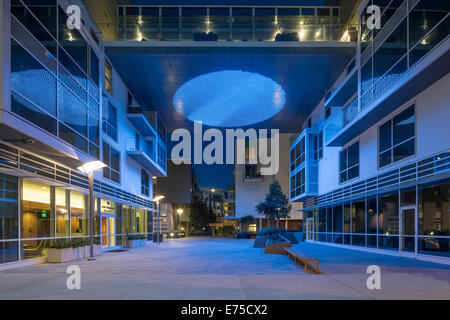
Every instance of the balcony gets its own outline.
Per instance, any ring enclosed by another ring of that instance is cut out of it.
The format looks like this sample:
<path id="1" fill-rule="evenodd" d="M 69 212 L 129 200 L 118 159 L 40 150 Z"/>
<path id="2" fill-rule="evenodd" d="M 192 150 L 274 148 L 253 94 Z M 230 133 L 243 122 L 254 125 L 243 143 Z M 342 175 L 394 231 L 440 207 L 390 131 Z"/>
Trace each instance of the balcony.
<path id="1" fill-rule="evenodd" d="M 127 108 L 127 118 L 139 132 L 143 135 L 146 140 L 150 140 L 155 139 L 157 135 L 155 118 L 150 116 L 149 114 L 145 114 L 140 106 L 133 105 Z"/>
<path id="2" fill-rule="evenodd" d="M 331 7 L 323 6 L 315 8 L 277 8 L 256 7 L 252 8 L 231 8 L 223 6 L 219 8 L 212 7 L 206 8 L 188 6 L 167 8 L 155 6 L 119 6 L 116 18 L 118 22 L 117 33 L 117 39 L 105 39 L 109 41 L 244 41 L 270 42 L 281 41 L 297 41 L 314 42 L 325 41 L 356 42 L 357 34 L 357 27 L 353 25 L 344 25 L 339 22 L 339 7 Z"/>
<path id="3" fill-rule="evenodd" d="M 159 164 L 157 153 L 158 153 L 158 149 L 153 142 L 140 142 L 135 139 L 137 138 L 128 138 L 127 141 L 127 155 L 134 160 L 149 172 L 152 176 L 157 177 L 166 177 L 167 175 L 166 167 Z"/>
<path id="4" fill-rule="evenodd" d="M 290 149 L 290 201 L 292 202 L 303 201 L 318 194 L 318 155 L 316 143 L 316 140 L 318 133 L 316 129 L 305 129 L 300 135 L 293 144 Z"/>

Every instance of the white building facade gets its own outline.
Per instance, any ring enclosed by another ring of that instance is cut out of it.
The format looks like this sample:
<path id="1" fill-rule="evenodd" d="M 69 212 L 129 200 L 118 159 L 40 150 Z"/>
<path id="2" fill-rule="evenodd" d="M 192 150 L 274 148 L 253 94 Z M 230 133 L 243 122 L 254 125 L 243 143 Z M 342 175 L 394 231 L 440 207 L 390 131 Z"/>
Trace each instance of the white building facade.
<path id="1" fill-rule="evenodd" d="M 87 176 L 76 169 L 84 163 L 99 160 L 108 166 L 95 174 L 94 192 L 95 196 L 94 234 L 97 242 L 106 250 L 124 247 L 130 235 L 144 235 L 150 239 L 154 230 L 153 177 L 166 175 L 166 146 L 164 125 L 155 111 L 144 113 L 103 52 L 102 40 L 93 23 L 84 14 L 81 29 L 70 30 L 67 26 L 67 1 L 2 1 L 0 5 L 0 69 L 1 73 L 0 102 L 0 265 L 43 262 L 48 248 L 58 242 L 88 239 L 90 232 Z M 83 5 L 73 0 L 70 4 Z"/>
<path id="2" fill-rule="evenodd" d="M 357 54 L 330 91 L 317 106 L 304 125 L 304 130 L 291 147 L 291 200 L 304 202 L 308 240 L 326 244 L 449 263 L 450 251 L 450 128 L 447 123 L 450 116 L 450 67 L 448 63 L 450 44 L 450 8 L 441 2 L 427 1 L 398 1 L 382 8 L 382 30 L 372 30 L 366 26 L 365 8 L 373 1 L 363 1 L 358 11 L 360 28 Z"/>

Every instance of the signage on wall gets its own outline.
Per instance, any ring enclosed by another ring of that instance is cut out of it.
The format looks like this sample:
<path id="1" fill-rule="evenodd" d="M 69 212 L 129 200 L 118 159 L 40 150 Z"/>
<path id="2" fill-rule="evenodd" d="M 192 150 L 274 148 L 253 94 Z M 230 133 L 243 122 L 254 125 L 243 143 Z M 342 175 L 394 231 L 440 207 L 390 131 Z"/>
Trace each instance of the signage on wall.
<path id="1" fill-rule="evenodd" d="M 109 201 L 101 199 L 101 211 L 102 213 L 111 214 L 115 214 L 115 204 L 113 201 Z"/>

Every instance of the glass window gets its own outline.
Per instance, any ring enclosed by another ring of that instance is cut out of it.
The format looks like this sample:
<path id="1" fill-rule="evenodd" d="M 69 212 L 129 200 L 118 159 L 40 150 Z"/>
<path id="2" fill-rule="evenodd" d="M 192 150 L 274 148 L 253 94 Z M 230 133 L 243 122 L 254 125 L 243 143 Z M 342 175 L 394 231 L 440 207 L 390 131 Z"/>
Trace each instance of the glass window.
<path id="1" fill-rule="evenodd" d="M 87 195 L 72 191 L 70 194 L 70 204 L 71 226 L 71 237 L 85 236 L 89 234 L 88 229 L 88 225 L 87 202 Z"/>
<path id="2" fill-rule="evenodd" d="M 345 204 L 344 207 L 344 233 L 350 233 L 350 219 L 351 221 L 350 214 L 351 216 L 350 208 L 350 204 Z"/>
<path id="3" fill-rule="evenodd" d="M 407 158 L 415 154 L 415 107 L 413 104 L 412 106 L 379 127 L 379 164 L 380 168 Z"/>
<path id="4" fill-rule="evenodd" d="M 136 233 L 146 233 L 146 228 L 145 213 L 143 209 L 136 209 Z"/>
<path id="5" fill-rule="evenodd" d="M 56 37 L 57 32 L 56 9 L 57 7 L 56 0 L 21 0 L 28 8 L 39 20 L 52 35 Z M 17 5 L 18 1 L 12 1 L 12 5 Z"/>
<path id="6" fill-rule="evenodd" d="M 54 219 L 51 208 L 50 201 L 50 186 L 28 179 L 23 179 L 22 188 L 22 214 L 21 218 L 22 232 L 22 238 L 34 239 L 37 238 L 50 237 L 54 235 Z M 32 247 L 36 247 L 40 244 L 38 240 L 28 244 Z"/>
<path id="7" fill-rule="evenodd" d="M 333 232 L 336 233 L 342 233 L 343 219 L 343 217 L 342 206 L 335 206 L 333 209 Z"/>
<path id="8" fill-rule="evenodd" d="M 356 233 L 361 234 L 365 233 L 365 204 L 364 200 L 359 202 L 353 202 L 352 205 L 352 233 Z"/>
<path id="9" fill-rule="evenodd" d="M 91 78 L 98 87 L 99 85 L 99 75 L 100 71 L 99 68 L 99 64 L 100 62 L 98 57 L 92 48 L 90 50 L 90 74 Z"/>
<path id="10" fill-rule="evenodd" d="M 321 131 L 315 138 L 315 145 L 317 153 L 316 154 L 316 158 L 317 160 L 321 160 L 323 157 L 323 131 Z"/>
<path id="11" fill-rule="evenodd" d="M 18 239 L 18 184 L 17 179 L 18 178 L 6 175 L 0 173 L 0 240 Z M 1 245 L 0 248 L 1 251 Z"/>
<path id="12" fill-rule="evenodd" d="M 117 128 L 118 124 L 117 114 L 117 110 L 112 104 L 108 102 L 108 99 L 104 99 L 103 108 L 103 124 L 102 128 L 105 133 L 116 141 L 117 141 L 118 137 L 118 132 Z"/>
<path id="13" fill-rule="evenodd" d="M 340 152 L 340 184 L 356 178 L 359 177 L 359 141 L 358 141 L 346 149 Z"/>
<path id="14" fill-rule="evenodd" d="M 106 143 L 104 141 L 103 146 L 103 162 L 108 166 L 103 169 L 103 176 L 108 179 L 117 183 L 120 183 L 120 152 L 114 149 Z"/>
<path id="15" fill-rule="evenodd" d="M 149 175 L 146 171 L 142 169 L 141 172 L 141 193 L 146 196 L 149 196 L 150 194 L 150 179 Z"/>
<path id="16" fill-rule="evenodd" d="M 87 71 L 87 51 L 88 47 L 86 42 L 79 31 L 75 29 L 71 30 L 67 27 L 67 22 L 66 24 L 68 18 L 64 11 L 59 7 L 59 41 L 64 49 L 77 64 L 85 74 Z"/>
<path id="17" fill-rule="evenodd" d="M 386 235 L 398 235 L 399 229 L 399 204 L 398 195 L 396 192 L 395 194 L 380 196 L 378 202 L 379 213 L 378 214 L 378 233 Z"/>
<path id="18" fill-rule="evenodd" d="M 328 233 L 332 233 L 333 227 L 332 229 L 333 224 L 332 209 L 333 208 L 329 207 L 325 210 L 327 210 L 327 231 Z"/>
<path id="19" fill-rule="evenodd" d="M 321 208 L 320 210 L 319 208 L 318 223 L 318 231 L 321 232 L 326 232 L 326 210 L 325 208 Z"/>
<path id="20" fill-rule="evenodd" d="M 377 234 L 377 215 L 378 217 L 377 210 L 377 199 L 375 198 L 368 198 L 367 201 L 367 233 L 372 234 Z"/>
<path id="21" fill-rule="evenodd" d="M 450 236 L 450 183 L 448 180 L 446 183 L 421 186 L 419 190 L 419 235 L 434 237 L 435 236 Z"/>
<path id="22" fill-rule="evenodd" d="M 55 188 L 55 194 L 56 216 L 56 229 L 57 237 L 62 237 L 70 235 L 69 230 L 70 226 L 69 213 L 70 208 L 68 200 L 68 195 L 69 191 L 59 188 Z"/>
<path id="23" fill-rule="evenodd" d="M 113 73 L 111 64 L 107 61 L 105 59 L 105 88 L 112 96 L 113 92 Z"/>

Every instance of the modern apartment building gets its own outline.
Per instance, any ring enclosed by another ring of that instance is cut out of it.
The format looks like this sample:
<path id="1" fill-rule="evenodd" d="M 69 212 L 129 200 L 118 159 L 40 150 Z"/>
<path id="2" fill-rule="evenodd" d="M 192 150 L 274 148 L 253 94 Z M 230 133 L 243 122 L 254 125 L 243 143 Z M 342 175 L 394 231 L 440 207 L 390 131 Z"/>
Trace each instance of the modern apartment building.
<path id="1" fill-rule="evenodd" d="M 303 201 L 308 240 L 329 245 L 340 246 L 450 263 L 450 128 L 448 124 L 450 117 L 450 2 L 422 0 L 393 1 L 363 0 L 358 10 L 359 32 L 356 55 L 304 124 L 304 128 L 290 148 L 290 196 L 292 202 Z M 382 8 L 381 29 L 371 28 L 366 10 L 369 5 L 378 5 Z"/>
<path id="2" fill-rule="evenodd" d="M 236 201 L 236 218 L 240 218 L 248 216 L 254 216 L 255 222 L 249 227 L 254 231 L 269 227 L 276 227 L 276 221 L 270 221 L 266 218 L 259 215 L 255 208 L 260 203 L 265 201 L 266 196 L 269 192 L 270 185 L 276 181 L 279 182 L 286 196 L 289 197 L 289 177 L 290 173 L 289 166 L 289 153 L 291 134 L 279 134 L 279 170 L 277 174 L 273 175 L 265 176 L 261 174 L 261 162 L 258 156 L 258 151 L 257 147 L 259 144 L 254 141 L 248 141 L 246 148 L 246 165 L 236 164 L 235 169 Z M 290 230 L 297 231 L 298 227 L 302 226 L 303 213 L 301 212 L 302 206 L 302 202 L 293 202 L 290 214 L 290 218 L 280 222 L 279 227 Z M 252 160 L 256 160 L 256 164 L 251 164 Z M 272 144 L 268 143 L 268 146 Z"/>
<path id="3" fill-rule="evenodd" d="M 105 250 L 124 246 L 127 235 L 138 234 L 151 236 L 153 215 L 153 177 L 166 176 L 166 137 L 164 125 L 156 112 L 143 111 L 104 53 L 104 42 L 94 23 L 84 13 L 80 29 L 69 29 L 67 22 L 66 8 L 70 4 L 83 5 L 82 1 L 27 1 L 13 0 L 0 2 L 0 260 L 0 264 L 15 263 L 40 262 L 46 253 L 46 249 L 54 243 L 68 239 L 81 239 L 89 237 L 88 178 L 75 168 L 98 159 L 108 166 L 95 174 L 94 192 L 95 196 L 95 226 L 93 232 Z"/>

